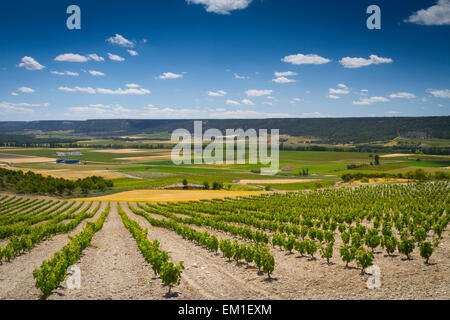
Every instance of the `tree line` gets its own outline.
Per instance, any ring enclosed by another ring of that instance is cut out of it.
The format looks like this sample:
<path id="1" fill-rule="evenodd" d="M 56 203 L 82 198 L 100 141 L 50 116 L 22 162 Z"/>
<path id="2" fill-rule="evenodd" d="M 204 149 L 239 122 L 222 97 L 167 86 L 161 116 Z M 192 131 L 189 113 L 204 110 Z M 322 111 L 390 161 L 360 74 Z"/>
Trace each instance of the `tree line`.
<path id="1" fill-rule="evenodd" d="M 102 178 L 104 177 L 93 176 L 73 181 L 62 178 L 46 177 L 40 174 L 37 174 L 31 171 L 25 172 L 19 170 L 17 171 L 0 168 L 0 190 L 10 190 L 19 193 L 41 194 L 50 195 L 71 195 L 75 193 L 87 194 L 93 191 L 98 191 L 102 192 L 113 187 L 113 181 Z"/>

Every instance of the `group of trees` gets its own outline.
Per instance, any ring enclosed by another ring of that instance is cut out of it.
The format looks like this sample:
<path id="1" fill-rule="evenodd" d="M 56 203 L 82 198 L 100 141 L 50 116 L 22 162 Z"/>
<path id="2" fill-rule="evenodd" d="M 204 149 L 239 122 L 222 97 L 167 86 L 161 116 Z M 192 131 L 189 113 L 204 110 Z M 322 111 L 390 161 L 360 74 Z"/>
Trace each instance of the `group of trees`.
<path id="1" fill-rule="evenodd" d="M 61 178 L 55 178 L 50 176 L 46 177 L 40 174 L 33 173 L 32 171 L 24 172 L 20 170 L 11 170 L 0 168 L 0 190 L 11 190 L 20 193 L 42 194 L 51 195 L 62 195 L 66 194 L 71 195 L 77 191 L 83 194 L 87 194 L 92 191 L 104 191 L 109 188 L 113 188 L 113 181 L 102 178 L 104 177 L 94 176 L 74 181 Z"/>
<path id="2" fill-rule="evenodd" d="M 414 171 L 409 171 L 405 173 L 390 173 L 384 172 L 364 173 L 360 172 L 352 173 L 346 173 L 341 176 L 344 182 L 349 182 L 353 180 L 371 179 L 378 178 L 382 178 L 403 179 L 423 181 L 432 180 L 450 180 L 450 173 L 442 171 L 438 171 L 434 173 L 429 173 L 422 169 L 418 169 Z"/>

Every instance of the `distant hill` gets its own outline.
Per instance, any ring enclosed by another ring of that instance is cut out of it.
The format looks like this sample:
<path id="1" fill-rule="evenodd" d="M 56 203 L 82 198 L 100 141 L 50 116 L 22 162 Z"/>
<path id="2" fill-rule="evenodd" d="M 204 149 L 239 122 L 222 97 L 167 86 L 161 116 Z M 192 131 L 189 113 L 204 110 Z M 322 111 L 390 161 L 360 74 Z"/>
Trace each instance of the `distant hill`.
<path id="1" fill-rule="evenodd" d="M 358 143 L 385 140 L 389 140 L 399 136 L 412 137 L 450 139 L 450 116 L 438 117 L 364 118 L 330 118 L 302 119 L 295 118 L 279 119 L 231 119 L 203 120 L 203 129 L 216 128 L 221 130 L 238 128 L 273 129 L 280 129 L 280 133 L 285 135 L 315 137 L 325 141 L 344 143 L 353 142 Z M 74 134 L 96 136 L 110 136 L 143 133 L 171 132 L 176 129 L 183 128 L 193 131 L 193 120 L 149 120 L 113 119 L 108 120 L 64 121 L 20 121 L 0 122 L 0 135 L 14 134 L 19 135 L 38 130 L 45 132 L 54 131 L 73 131 Z"/>

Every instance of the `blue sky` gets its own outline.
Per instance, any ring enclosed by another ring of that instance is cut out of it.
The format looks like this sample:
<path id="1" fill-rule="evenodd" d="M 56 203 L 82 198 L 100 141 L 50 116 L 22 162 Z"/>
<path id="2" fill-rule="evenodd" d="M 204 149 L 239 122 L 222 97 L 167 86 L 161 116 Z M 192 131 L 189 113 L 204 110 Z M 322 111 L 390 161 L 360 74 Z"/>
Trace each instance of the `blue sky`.
<path id="1" fill-rule="evenodd" d="M 202 0 L 96 1 L 20 1 L 3 1 L 0 17 L 0 120 L 45 120 L 112 118 L 234 118 L 313 117 L 414 116 L 450 115 L 450 0 L 412 1 L 356 0 L 352 1 L 260 0 Z M 81 30 L 68 30 L 66 26 L 66 8 L 74 3 L 81 8 Z M 366 8 L 374 3 L 381 8 L 381 30 L 368 30 Z"/>

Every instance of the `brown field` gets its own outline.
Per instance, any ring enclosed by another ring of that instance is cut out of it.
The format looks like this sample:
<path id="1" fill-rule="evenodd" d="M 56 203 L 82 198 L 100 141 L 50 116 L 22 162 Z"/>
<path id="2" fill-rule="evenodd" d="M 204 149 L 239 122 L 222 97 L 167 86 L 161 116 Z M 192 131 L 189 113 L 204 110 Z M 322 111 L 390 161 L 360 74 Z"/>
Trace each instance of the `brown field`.
<path id="1" fill-rule="evenodd" d="M 74 199 L 78 201 L 103 201 L 137 202 L 141 201 L 152 202 L 166 202 L 189 201 L 196 200 L 219 199 L 228 197 L 232 198 L 236 197 L 262 194 L 266 192 L 252 191 L 223 191 L 201 190 L 202 191 L 192 190 L 133 190 L 109 195 L 92 198 L 86 198 Z"/>
<path id="2" fill-rule="evenodd" d="M 318 180 L 312 179 L 255 179 L 253 180 L 241 180 L 240 179 L 239 184 L 284 184 L 299 183 L 316 181 Z"/>

